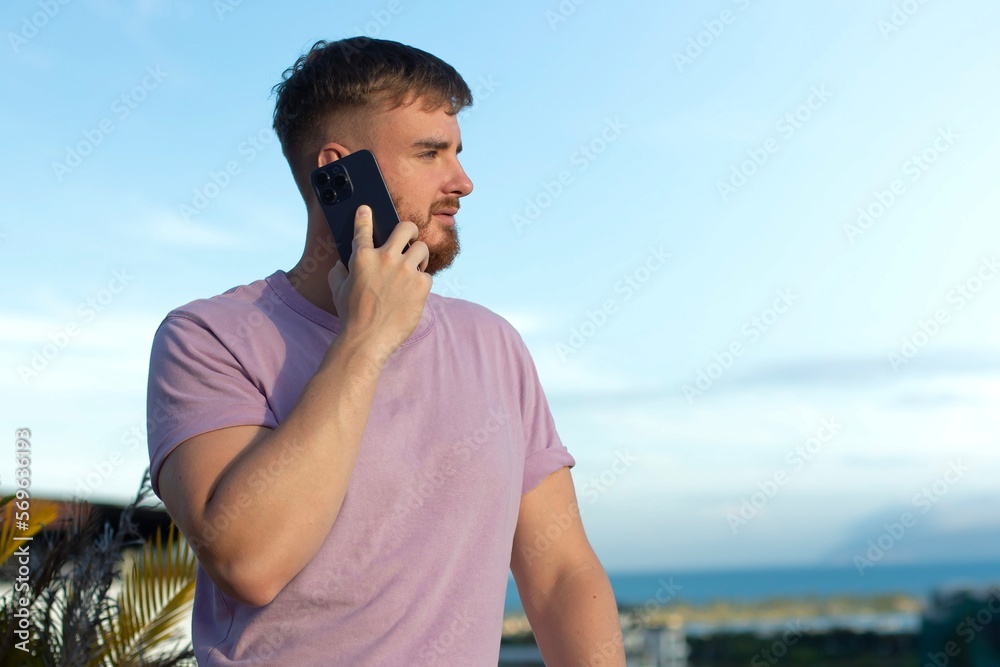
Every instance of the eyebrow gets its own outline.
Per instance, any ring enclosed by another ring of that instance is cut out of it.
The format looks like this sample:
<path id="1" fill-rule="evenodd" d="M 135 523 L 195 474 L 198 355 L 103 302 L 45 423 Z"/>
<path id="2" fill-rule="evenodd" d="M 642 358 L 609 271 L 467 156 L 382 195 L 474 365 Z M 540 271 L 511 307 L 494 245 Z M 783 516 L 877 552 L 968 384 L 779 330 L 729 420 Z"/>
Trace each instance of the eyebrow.
<path id="1" fill-rule="evenodd" d="M 447 150 L 451 145 L 451 141 L 440 139 L 427 138 L 415 141 L 412 147 L 436 150 Z M 461 153 L 463 148 L 462 144 L 459 143 L 456 150 L 456 154 Z"/>

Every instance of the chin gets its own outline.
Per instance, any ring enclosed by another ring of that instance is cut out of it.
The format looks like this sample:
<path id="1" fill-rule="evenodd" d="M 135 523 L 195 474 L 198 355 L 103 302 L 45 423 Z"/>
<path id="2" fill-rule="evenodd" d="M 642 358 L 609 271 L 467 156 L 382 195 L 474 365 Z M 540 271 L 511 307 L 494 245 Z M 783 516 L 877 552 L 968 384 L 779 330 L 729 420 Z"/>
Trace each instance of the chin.
<path id="1" fill-rule="evenodd" d="M 456 230 L 450 226 L 441 229 L 440 239 L 434 244 L 427 243 L 429 251 L 429 258 L 425 272 L 432 275 L 451 266 L 460 251 L 460 245 Z"/>
<path id="2" fill-rule="evenodd" d="M 460 245 L 456 227 L 442 224 L 435 220 L 429 211 L 420 213 L 403 205 L 401 201 L 394 199 L 395 204 L 400 220 L 413 220 L 418 226 L 418 240 L 422 241 L 428 246 L 429 254 L 428 263 L 424 273 L 433 275 L 451 266 L 460 251 Z"/>

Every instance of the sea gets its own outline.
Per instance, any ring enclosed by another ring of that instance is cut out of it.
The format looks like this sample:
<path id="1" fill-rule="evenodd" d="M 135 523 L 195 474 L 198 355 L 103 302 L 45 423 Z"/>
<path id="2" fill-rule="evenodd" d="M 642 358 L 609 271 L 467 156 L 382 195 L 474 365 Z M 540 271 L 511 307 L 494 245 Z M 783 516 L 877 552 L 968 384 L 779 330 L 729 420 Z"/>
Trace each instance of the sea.
<path id="1" fill-rule="evenodd" d="M 967 588 L 981 590 L 1000 585 L 1000 562 L 958 562 L 927 564 L 902 564 L 876 563 L 861 570 L 854 566 L 838 567 L 781 567 L 723 570 L 668 570 L 652 572 L 607 572 L 619 607 L 641 607 L 657 600 L 700 605 L 716 601 L 751 603 L 780 598 L 789 599 L 848 597 L 869 597 L 891 594 L 902 594 L 927 602 L 935 592 Z M 523 610 L 512 576 L 508 582 L 505 613 L 515 613 Z M 901 628 L 911 627 L 919 623 L 919 618 L 902 614 L 886 620 Z"/>

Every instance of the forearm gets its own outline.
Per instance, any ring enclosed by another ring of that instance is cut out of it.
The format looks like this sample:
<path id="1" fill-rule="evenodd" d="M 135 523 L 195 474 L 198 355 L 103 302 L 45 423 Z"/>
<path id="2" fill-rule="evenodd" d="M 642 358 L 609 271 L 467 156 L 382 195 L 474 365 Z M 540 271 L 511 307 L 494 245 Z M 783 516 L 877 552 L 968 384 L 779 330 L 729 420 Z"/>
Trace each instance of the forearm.
<path id="1" fill-rule="evenodd" d="M 316 373 L 305 386 L 298 402 L 279 426 L 237 456 L 205 505 L 201 526 L 227 526 L 210 542 L 210 554 L 227 573 L 226 578 L 257 582 L 274 594 L 306 565 L 320 548 L 339 512 L 356 461 L 384 359 L 380 359 L 369 344 L 354 336 L 337 336 Z"/>
<path id="2" fill-rule="evenodd" d="M 613 591 L 607 576 L 600 564 L 596 563 L 566 574 L 547 596 L 535 598 L 524 605 L 539 649 L 546 664 L 555 667 L 569 666 L 580 667 L 595 665 L 625 667 L 625 657 L 619 617 Z"/>

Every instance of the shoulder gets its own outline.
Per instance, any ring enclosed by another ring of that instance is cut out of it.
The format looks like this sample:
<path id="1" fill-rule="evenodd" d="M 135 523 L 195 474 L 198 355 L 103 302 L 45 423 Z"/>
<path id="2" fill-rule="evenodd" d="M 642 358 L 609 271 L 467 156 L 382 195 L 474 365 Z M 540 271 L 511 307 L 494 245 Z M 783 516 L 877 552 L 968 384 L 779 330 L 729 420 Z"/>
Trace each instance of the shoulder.
<path id="1" fill-rule="evenodd" d="M 179 317 L 201 322 L 207 322 L 258 309 L 262 300 L 270 289 L 265 278 L 245 285 L 236 286 L 212 297 L 196 299 L 173 309 L 167 314 L 165 318 Z"/>
<path id="2" fill-rule="evenodd" d="M 471 332 L 480 335 L 492 336 L 505 343 L 523 345 L 520 334 L 510 322 L 502 316 L 483 305 L 462 299 L 442 296 L 437 294 L 431 293 L 428 298 L 435 312 L 435 316 L 447 326 L 462 330 L 467 333 Z"/>
<path id="3" fill-rule="evenodd" d="M 226 340 L 242 328 L 250 327 L 259 322 L 263 313 L 270 314 L 279 300 L 268 285 L 267 279 L 261 279 L 248 284 L 236 286 L 212 297 L 196 299 L 170 310 L 159 324 L 154 339 L 154 347 L 162 343 L 163 338 L 177 339 L 194 338 Z"/>
<path id="4" fill-rule="evenodd" d="M 436 320 L 435 329 L 447 338 L 446 344 L 456 350 L 460 349 L 471 355 L 481 367 L 494 367 L 513 377 L 523 378 L 531 374 L 534 364 L 531 354 L 520 333 L 507 319 L 483 305 L 457 298 L 440 296 L 432 293 L 430 297 Z"/>

